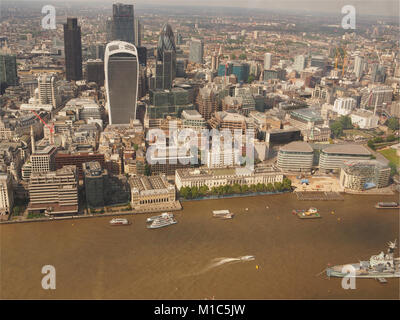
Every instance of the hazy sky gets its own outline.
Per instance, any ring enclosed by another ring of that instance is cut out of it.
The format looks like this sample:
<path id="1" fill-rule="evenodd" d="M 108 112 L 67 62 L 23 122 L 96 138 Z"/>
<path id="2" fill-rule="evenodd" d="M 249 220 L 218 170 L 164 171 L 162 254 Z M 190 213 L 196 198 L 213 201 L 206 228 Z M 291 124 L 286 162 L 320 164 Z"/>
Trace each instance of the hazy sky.
<path id="1" fill-rule="evenodd" d="M 303 12 L 305 11 L 330 13 L 335 14 L 337 11 L 340 15 L 341 9 L 344 5 L 353 5 L 356 9 L 357 15 L 375 15 L 396 16 L 400 16 L 399 0 L 48 0 L 48 4 L 59 2 L 80 2 L 84 3 L 105 2 L 115 3 L 116 2 L 136 4 L 153 4 L 172 5 L 219 6 L 240 7 L 261 8 L 284 11 L 286 10 Z"/>

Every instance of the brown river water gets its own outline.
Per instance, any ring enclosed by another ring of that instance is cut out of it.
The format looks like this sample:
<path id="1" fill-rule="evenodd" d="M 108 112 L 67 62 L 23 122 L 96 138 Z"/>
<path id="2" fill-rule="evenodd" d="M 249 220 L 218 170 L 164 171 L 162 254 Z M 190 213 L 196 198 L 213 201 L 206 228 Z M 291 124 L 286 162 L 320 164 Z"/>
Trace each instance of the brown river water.
<path id="1" fill-rule="evenodd" d="M 206 298 L 225 299 L 400 299 L 399 279 L 388 279 L 388 283 L 382 284 L 372 279 L 357 279 L 355 290 L 344 290 L 341 286 L 341 279 L 326 277 L 325 273 L 320 274 L 329 264 L 334 265 L 358 262 L 387 249 L 387 242 L 399 238 L 399 211 L 390 209 L 378 210 L 373 207 L 377 201 L 398 201 L 398 194 L 391 196 L 367 196 L 345 195 L 345 201 L 298 201 L 294 194 L 183 202 L 183 210 L 175 213 L 177 224 L 161 229 L 147 229 L 145 221 L 149 214 L 126 216 L 133 224 L 129 226 L 109 226 L 110 217 L 61 221 L 0 225 L 0 299 L 202 299 Z M 53 265 L 56 270 L 56 290 L 44 290 L 41 285 L 43 275 L 41 271 L 44 265 Z M 306 209 L 312 206 L 319 208 L 322 219 L 302 220 L 291 214 L 292 208 Z M 219 220 L 212 217 L 212 210 L 227 209 L 236 214 L 232 220 Z M 256 260 L 244 261 L 234 259 L 246 255 L 254 255 Z"/>

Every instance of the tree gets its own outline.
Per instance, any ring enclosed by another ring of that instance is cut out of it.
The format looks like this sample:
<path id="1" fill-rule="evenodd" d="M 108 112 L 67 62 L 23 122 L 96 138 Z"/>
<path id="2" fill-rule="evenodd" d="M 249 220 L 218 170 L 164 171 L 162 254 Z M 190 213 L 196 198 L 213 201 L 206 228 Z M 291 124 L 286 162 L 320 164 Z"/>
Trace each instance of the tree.
<path id="1" fill-rule="evenodd" d="M 332 133 L 334 137 L 339 137 L 343 135 L 343 127 L 341 123 L 337 121 L 335 121 L 330 127 Z"/>
<path id="2" fill-rule="evenodd" d="M 252 75 L 249 75 L 247 82 L 250 83 L 251 83 L 255 80 L 255 76 L 251 74 Z"/>
<path id="3" fill-rule="evenodd" d="M 397 167 L 395 163 L 391 161 L 389 162 L 389 166 L 391 170 L 390 175 L 393 176 L 397 173 Z"/>
<path id="4" fill-rule="evenodd" d="M 391 142 L 396 140 L 396 137 L 393 135 L 389 135 L 386 137 L 386 141 L 389 142 Z"/>
<path id="5" fill-rule="evenodd" d="M 282 183 L 278 182 L 276 182 L 275 181 L 274 186 L 275 191 L 283 191 L 283 187 Z"/>
<path id="6" fill-rule="evenodd" d="M 273 192 L 274 190 L 274 185 L 272 183 L 268 183 L 267 186 L 266 190 L 269 192 Z"/>
<path id="7" fill-rule="evenodd" d="M 291 183 L 292 183 L 290 179 L 286 178 L 284 178 L 282 183 L 283 189 L 284 190 L 291 190 Z"/>
<path id="8" fill-rule="evenodd" d="M 368 140 L 368 144 L 367 142 L 368 147 L 372 149 L 372 150 L 376 150 L 375 149 L 374 141 L 372 140 Z"/>
<path id="9" fill-rule="evenodd" d="M 343 129 L 352 129 L 353 127 L 351 120 L 352 119 L 348 116 L 341 116 L 339 119 L 339 121 L 342 125 Z"/>
<path id="10" fill-rule="evenodd" d="M 239 55 L 239 59 L 242 60 L 246 60 L 247 58 L 246 54 L 243 53 Z"/>
<path id="11" fill-rule="evenodd" d="M 151 174 L 151 168 L 146 162 L 145 167 L 144 173 L 146 176 L 150 176 Z"/>
<path id="12" fill-rule="evenodd" d="M 231 59 L 234 60 L 236 59 L 236 55 L 235 54 L 231 54 Z"/>
<path id="13" fill-rule="evenodd" d="M 394 130 L 399 130 L 400 127 L 399 120 L 398 118 L 393 118 L 395 117 L 391 118 L 387 121 L 387 125 L 391 130 L 396 131 Z"/>

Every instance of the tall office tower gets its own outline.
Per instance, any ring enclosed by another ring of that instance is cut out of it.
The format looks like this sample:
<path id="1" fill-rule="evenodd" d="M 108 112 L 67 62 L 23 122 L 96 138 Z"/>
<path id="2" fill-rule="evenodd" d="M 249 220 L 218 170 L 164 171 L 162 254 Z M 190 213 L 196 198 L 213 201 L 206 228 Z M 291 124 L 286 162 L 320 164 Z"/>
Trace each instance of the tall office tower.
<path id="1" fill-rule="evenodd" d="M 134 9 L 133 5 L 121 4 L 122 3 L 113 4 L 113 11 L 112 33 L 112 40 L 118 40 L 126 42 L 133 44 L 135 43 L 134 20 Z"/>
<path id="2" fill-rule="evenodd" d="M 264 70 L 270 70 L 272 66 L 272 54 L 270 53 L 265 53 L 264 58 Z"/>
<path id="3" fill-rule="evenodd" d="M 157 48 L 157 60 L 156 65 L 155 88 L 158 89 L 172 89 L 172 83 L 176 76 L 176 50 L 173 31 L 170 25 L 166 24 L 161 30 Z"/>
<path id="4" fill-rule="evenodd" d="M 73 80 L 82 80 L 82 57 L 81 34 L 81 29 L 77 22 L 77 18 L 68 18 L 66 24 L 64 24 L 64 44 L 65 56 L 66 74 L 66 78 L 68 81 Z"/>
<path id="5" fill-rule="evenodd" d="M 384 83 L 386 79 L 386 71 L 385 67 L 379 64 L 376 63 L 372 65 L 371 70 L 371 80 L 374 82 Z"/>
<path id="6" fill-rule="evenodd" d="M 137 47 L 137 48 L 139 63 L 142 67 L 146 67 L 147 65 L 147 48 L 145 47 Z"/>
<path id="7" fill-rule="evenodd" d="M 364 61 L 363 57 L 359 56 L 356 56 L 354 66 L 354 72 L 357 78 L 360 78 L 362 75 L 364 67 Z"/>
<path id="8" fill-rule="evenodd" d="M 135 18 L 137 19 L 134 19 L 134 29 L 135 41 L 135 45 L 136 47 L 140 47 L 141 45 L 142 29 L 142 26 L 139 19 Z"/>
<path id="9" fill-rule="evenodd" d="M 214 52 L 211 59 L 211 69 L 212 71 L 216 71 L 218 67 L 218 64 L 219 60 L 218 56 L 216 52 Z"/>
<path id="10" fill-rule="evenodd" d="M 204 45 L 202 40 L 192 38 L 190 44 L 189 61 L 192 62 L 200 64 L 204 63 L 203 62 L 203 57 Z"/>
<path id="11" fill-rule="evenodd" d="M 53 106 L 55 108 L 59 105 L 60 101 L 60 97 L 57 91 L 56 84 L 57 79 L 55 75 L 51 74 L 43 74 L 38 77 L 38 87 L 39 103 L 42 104 L 49 104 Z"/>
<path id="12" fill-rule="evenodd" d="M 100 163 L 96 161 L 90 161 L 82 164 L 83 171 L 84 175 L 84 181 L 86 198 L 86 202 L 89 207 L 103 207 L 105 204 L 105 198 L 108 198 L 108 194 L 110 193 L 109 186 L 108 174 L 107 170 L 102 168 Z"/>
<path id="13" fill-rule="evenodd" d="M 12 211 L 14 202 L 13 191 L 12 183 L 12 179 L 11 175 L 6 172 L 0 172 L 0 215 L 5 214 L 10 214 Z"/>
<path id="14" fill-rule="evenodd" d="M 53 146 L 49 145 L 44 148 L 45 149 L 38 149 L 37 151 L 35 147 L 32 148 L 33 150 L 32 154 L 30 158 L 32 166 L 32 172 L 43 172 L 54 171 L 55 169 L 55 155 L 57 151 L 57 149 Z"/>
<path id="15" fill-rule="evenodd" d="M 139 68 L 138 53 L 136 47 L 129 43 L 121 41 L 114 41 L 107 44 L 105 55 L 104 69 L 105 71 L 105 83 L 107 99 L 107 105 L 110 124 L 129 124 L 131 119 L 136 119 L 136 111 L 138 91 L 139 73 Z"/>
<path id="16" fill-rule="evenodd" d="M 0 54 L 0 95 L 4 89 L 8 86 L 13 86 L 18 84 L 17 69 L 16 56 L 14 55 L 6 55 Z"/>
<path id="17" fill-rule="evenodd" d="M 303 71 L 306 65 L 306 59 L 304 55 L 298 55 L 297 57 L 296 55 L 294 62 L 293 67 L 296 71 L 300 72 Z"/>
<path id="18" fill-rule="evenodd" d="M 106 23 L 106 41 L 107 43 L 113 41 L 113 22 L 112 18 L 107 18 Z"/>
<path id="19" fill-rule="evenodd" d="M 88 60 L 87 62 L 86 75 L 86 79 L 88 83 L 90 82 L 94 82 L 98 84 L 99 86 L 103 86 L 104 84 L 104 63 L 101 59 L 98 59 L 94 60 Z"/>
<path id="20" fill-rule="evenodd" d="M 183 39 L 181 34 L 180 33 L 176 33 L 175 36 L 175 44 L 178 45 L 184 44 L 183 43 Z"/>

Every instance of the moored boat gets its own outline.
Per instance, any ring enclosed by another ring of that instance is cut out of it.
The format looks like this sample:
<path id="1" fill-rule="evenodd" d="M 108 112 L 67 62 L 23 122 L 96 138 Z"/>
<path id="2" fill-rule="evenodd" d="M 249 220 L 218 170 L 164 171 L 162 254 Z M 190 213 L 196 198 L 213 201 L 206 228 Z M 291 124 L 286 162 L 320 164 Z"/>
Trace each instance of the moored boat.
<path id="1" fill-rule="evenodd" d="M 395 202 L 378 202 L 375 206 L 375 208 L 380 209 L 396 209 L 400 208 L 400 207 L 399 203 Z"/>
<path id="2" fill-rule="evenodd" d="M 162 218 L 157 218 L 154 220 L 153 220 L 151 224 L 147 226 L 147 228 L 152 229 L 159 228 L 171 225 L 177 223 L 177 221 L 171 217 L 160 217 Z"/>
<path id="3" fill-rule="evenodd" d="M 130 223 L 131 222 L 127 219 L 123 218 L 113 218 L 110 222 L 109 221 L 110 225 L 114 226 L 123 225 L 129 225 Z"/>
<path id="4" fill-rule="evenodd" d="M 299 218 L 304 219 L 310 219 L 321 218 L 321 216 L 316 208 L 312 207 L 307 210 L 294 210 L 291 212 L 299 217 Z"/>
<path id="5" fill-rule="evenodd" d="M 235 215 L 228 210 L 214 210 L 213 212 L 213 216 L 217 218 L 225 219 L 229 219 L 233 218 L 233 215 Z"/>
<path id="6" fill-rule="evenodd" d="M 171 213 L 161 213 L 163 214 L 147 218 L 147 220 L 145 220 L 149 223 L 152 222 L 157 219 L 162 218 L 172 218 L 175 216 Z"/>

